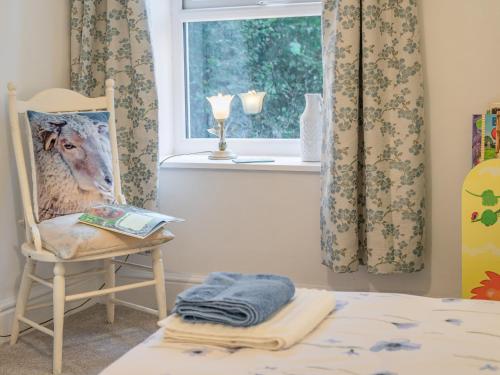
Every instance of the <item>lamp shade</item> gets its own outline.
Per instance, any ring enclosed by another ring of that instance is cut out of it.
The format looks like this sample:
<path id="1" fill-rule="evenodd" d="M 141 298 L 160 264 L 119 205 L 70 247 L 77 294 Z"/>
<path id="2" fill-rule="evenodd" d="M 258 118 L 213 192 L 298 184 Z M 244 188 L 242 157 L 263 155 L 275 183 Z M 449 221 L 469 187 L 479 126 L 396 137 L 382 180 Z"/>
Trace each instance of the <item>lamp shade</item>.
<path id="1" fill-rule="evenodd" d="M 251 90 L 250 92 L 238 94 L 242 102 L 243 106 L 244 113 L 249 114 L 257 114 L 261 112 L 263 106 L 263 102 L 266 92 L 256 92 L 255 90 Z"/>
<path id="2" fill-rule="evenodd" d="M 215 96 L 207 97 L 207 99 L 210 103 L 213 115 L 216 120 L 224 120 L 228 118 L 230 114 L 231 102 L 234 96 L 232 95 L 223 95 L 220 93 Z"/>

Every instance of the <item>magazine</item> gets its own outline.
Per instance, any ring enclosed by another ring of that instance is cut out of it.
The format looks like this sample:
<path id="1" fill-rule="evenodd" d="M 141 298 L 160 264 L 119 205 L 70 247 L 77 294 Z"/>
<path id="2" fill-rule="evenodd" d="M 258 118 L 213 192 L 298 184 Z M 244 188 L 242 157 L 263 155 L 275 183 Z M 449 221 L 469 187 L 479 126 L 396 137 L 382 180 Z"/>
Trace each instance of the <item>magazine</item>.
<path id="1" fill-rule="evenodd" d="M 181 222 L 185 220 L 174 217 L 127 205 L 118 205 L 100 204 L 89 209 L 79 217 L 79 222 L 126 235 L 142 239 L 147 237 L 162 227 L 167 223 L 172 222 Z"/>

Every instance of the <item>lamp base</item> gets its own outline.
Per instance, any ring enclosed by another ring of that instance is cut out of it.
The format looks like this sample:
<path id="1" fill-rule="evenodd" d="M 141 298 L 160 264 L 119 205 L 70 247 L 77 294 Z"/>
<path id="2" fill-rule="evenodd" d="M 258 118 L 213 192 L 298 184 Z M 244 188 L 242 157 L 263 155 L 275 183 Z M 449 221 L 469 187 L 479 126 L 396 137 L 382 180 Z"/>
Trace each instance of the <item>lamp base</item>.
<path id="1" fill-rule="evenodd" d="M 218 151 L 212 151 L 210 155 L 209 154 L 208 159 L 213 160 L 229 160 L 234 159 L 238 156 L 229 150 L 222 151 L 216 150 Z"/>

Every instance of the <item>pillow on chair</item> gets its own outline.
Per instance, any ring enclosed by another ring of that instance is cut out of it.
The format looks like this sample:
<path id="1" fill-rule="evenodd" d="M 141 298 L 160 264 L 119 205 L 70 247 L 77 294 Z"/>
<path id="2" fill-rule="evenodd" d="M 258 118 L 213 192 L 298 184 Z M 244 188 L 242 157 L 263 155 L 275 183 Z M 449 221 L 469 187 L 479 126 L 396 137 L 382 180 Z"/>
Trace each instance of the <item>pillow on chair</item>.
<path id="1" fill-rule="evenodd" d="M 64 113 L 57 114 L 28 111 L 27 115 L 32 139 L 31 156 L 33 188 L 33 195 L 36 219 L 40 221 L 68 214 L 81 212 L 97 204 L 104 203 L 114 203 L 112 165 L 111 150 L 108 129 L 109 112 L 86 112 Z"/>
<path id="2" fill-rule="evenodd" d="M 38 226 L 40 232 L 43 248 L 53 253 L 60 258 L 65 259 L 70 259 L 87 256 L 91 256 L 109 252 L 125 250 L 143 247 L 153 247 L 164 243 L 174 238 L 174 235 L 165 228 L 159 229 L 144 239 L 140 239 L 126 235 L 102 229 L 78 222 L 79 212 L 78 214 L 66 215 L 43 221 Z"/>

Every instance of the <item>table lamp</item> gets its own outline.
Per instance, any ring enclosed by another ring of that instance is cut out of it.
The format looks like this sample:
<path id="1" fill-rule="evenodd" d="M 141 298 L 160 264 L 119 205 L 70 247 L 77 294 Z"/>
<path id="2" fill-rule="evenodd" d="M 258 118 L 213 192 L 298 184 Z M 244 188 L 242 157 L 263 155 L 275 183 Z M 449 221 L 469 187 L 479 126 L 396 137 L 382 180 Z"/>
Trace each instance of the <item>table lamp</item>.
<path id="1" fill-rule="evenodd" d="M 238 95 L 242 102 L 244 113 L 251 115 L 260 113 L 262 111 L 263 103 L 264 98 L 267 92 L 256 92 L 254 89 L 246 93 L 242 93 Z"/>
<path id="2" fill-rule="evenodd" d="M 217 96 L 206 97 L 210 104 L 213 115 L 216 121 L 216 125 L 214 128 L 208 129 L 208 132 L 219 137 L 218 150 L 211 153 L 208 158 L 212 160 L 228 160 L 236 158 L 236 154 L 227 149 L 227 146 L 225 138 L 225 120 L 230 116 L 231 102 L 234 96 L 232 95 L 222 95 L 220 92 Z"/>

